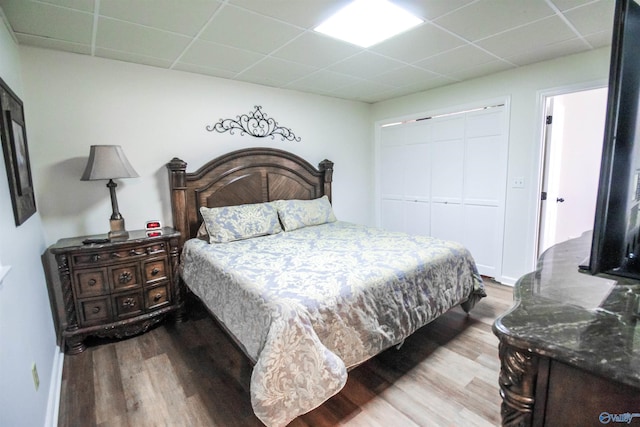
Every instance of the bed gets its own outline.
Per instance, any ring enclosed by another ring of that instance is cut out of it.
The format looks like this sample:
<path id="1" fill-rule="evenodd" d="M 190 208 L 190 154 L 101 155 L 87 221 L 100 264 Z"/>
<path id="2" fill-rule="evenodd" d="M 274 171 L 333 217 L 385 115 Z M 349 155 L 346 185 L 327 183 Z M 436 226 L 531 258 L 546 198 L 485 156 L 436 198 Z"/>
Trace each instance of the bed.
<path id="1" fill-rule="evenodd" d="M 346 382 L 348 371 L 384 350 L 401 344 L 406 337 L 453 307 L 460 305 L 467 312 L 486 294 L 471 254 L 460 244 L 422 236 L 413 236 L 345 222 L 336 218 L 331 205 L 333 162 L 325 160 L 316 167 L 294 154 L 281 150 L 265 148 L 253 148 L 235 151 L 208 162 L 195 172 L 186 173 L 186 162 L 174 157 L 168 164 L 172 210 L 175 228 L 181 232 L 180 285 L 199 298 L 253 364 L 250 388 L 252 406 L 257 417 L 267 426 L 283 426 L 298 416 L 312 410 L 340 391 Z"/>

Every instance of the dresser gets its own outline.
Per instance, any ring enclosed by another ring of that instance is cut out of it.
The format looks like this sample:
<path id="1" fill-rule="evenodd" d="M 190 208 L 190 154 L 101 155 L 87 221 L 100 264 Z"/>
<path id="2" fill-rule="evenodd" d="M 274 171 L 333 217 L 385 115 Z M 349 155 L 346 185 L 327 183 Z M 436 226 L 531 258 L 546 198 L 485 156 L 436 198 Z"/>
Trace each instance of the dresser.
<path id="1" fill-rule="evenodd" d="M 640 281 L 609 275 L 592 275 L 579 271 L 578 266 L 584 263 L 590 251 L 591 234 L 587 233 L 581 237 L 556 245 L 545 252 L 539 260 L 536 271 L 526 275 L 517 282 L 514 289 L 514 305 L 512 309 L 496 319 L 492 329 L 500 341 L 499 351 L 501 366 L 499 382 L 502 399 L 502 425 L 507 426 L 569 426 L 640 425 L 640 321 L 639 317 Z"/>
<path id="2" fill-rule="evenodd" d="M 171 228 L 164 228 L 160 236 L 148 237 L 145 230 L 130 231 L 128 239 L 108 242 L 87 243 L 87 239 L 100 240 L 107 236 L 86 236 L 62 239 L 47 249 L 57 265 L 56 280 L 50 280 L 49 289 L 57 319 L 56 323 L 59 338 L 64 342 L 66 353 L 75 354 L 85 350 L 84 339 L 90 336 L 121 338 L 144 332 L 169 314 L 177 310 L 181 302 L 177 279 L 179 233 Z"/>

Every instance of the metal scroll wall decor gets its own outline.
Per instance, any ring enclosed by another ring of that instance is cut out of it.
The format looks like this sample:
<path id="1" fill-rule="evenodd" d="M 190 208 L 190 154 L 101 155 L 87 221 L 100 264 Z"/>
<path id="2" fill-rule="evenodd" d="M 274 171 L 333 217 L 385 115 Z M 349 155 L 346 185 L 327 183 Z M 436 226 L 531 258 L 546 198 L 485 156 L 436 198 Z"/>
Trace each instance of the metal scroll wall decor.
<path id="1" fill-rule="evenodd" d="M 292 130 L 278 125 L 277 121 L 263 113 L 260 106 L 254 106 L 255 110 L 247 114 L 236 116 L 238 120 L 228 119 L 222 119 L 214 125 L 205 127 L 209 131 L 216 131 L 222 133 L 229 131 L 233 135 L 235 130 L 239 130 L 241 135 L 247 134 L 259 138 L 270 137 L 274 139 L 276 135 L 279 135 L 282 141 L 286 140 L 299 142 L 301 138 L 296 136 Z"/>

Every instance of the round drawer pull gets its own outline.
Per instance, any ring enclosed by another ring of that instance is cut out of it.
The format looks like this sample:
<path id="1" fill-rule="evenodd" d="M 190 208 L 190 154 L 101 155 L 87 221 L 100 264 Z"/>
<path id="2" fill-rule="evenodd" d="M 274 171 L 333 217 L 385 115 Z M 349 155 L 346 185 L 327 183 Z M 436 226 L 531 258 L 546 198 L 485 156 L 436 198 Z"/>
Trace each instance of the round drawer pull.
<path id="1" fill-rule="evenodd" d="M 135 307 L 136 303 L 136 302 L 134 298 L 127 298 L 123 300 L 122 305 L 124 307 Z"/>
<path id="2" fill-rule="evenodd" d="M 161 271 L 158 268 L 154 268 L 151 270 L 151 274 L 154 276 L 156 275 Z"/>
<path id="3" fill-rule="evenodd" d="M 88 285 L 91 286 L 92 286 L 96 285 L 97 281 L 95 279 L 91 279 L 88 281 Z"/>
<path id="4" fill-rule="evenodd" d="M 97 306 L 95 308 L 94 306 L 92 310 L 93 314 L 96 314 L 100 312 L 101 308 Z"/>
<path id="5" fill-rule="evenodd" d="M 100 255 L 98 254 L 92 254 L 90 258 L 91 262 L 98 262 L 100 259 Z"/>
<path id="6" fill-rule="evenodd" d="M 153 299 L 155 303 L 156 302 L 162 299 L 163 298 L 163 294 L 161 293 L 157 293 L 154 297 Z"/>
<path id="7" fill-rule="evenodd" d="M 119 277 L 119 283 L 124 284 L 128 283 L 129 282 L 133 279 L 132 273 L 128 271 L 124 271 L 126 272 L 121 273 Z"/>

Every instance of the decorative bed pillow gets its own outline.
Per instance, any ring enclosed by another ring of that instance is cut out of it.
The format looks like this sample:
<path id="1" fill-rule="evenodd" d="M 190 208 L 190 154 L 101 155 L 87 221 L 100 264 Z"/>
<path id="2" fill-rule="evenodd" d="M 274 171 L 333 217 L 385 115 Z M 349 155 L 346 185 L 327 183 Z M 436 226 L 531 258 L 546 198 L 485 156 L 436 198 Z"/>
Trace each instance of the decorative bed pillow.
<path id="1" fill-rule="evenodd" d="M 275 202 L 280 220 L 285 231 L 290 231 L 307 226 L 318 225 L 330 222 L 335 222 L 336 218 L 333 212 L 332 207 L 326 195 L 320 198 L 311 200 L 279 200 Z"/>
<path id="2" fill-rule="evenodd" d="M 275 206 L 270 203 L 260 203 L 258 204 L 251 204 L 214 208 L 201 207 L 200 210 L 209 238 L 209 243 L 218 243 L 227 242 L 278 233 L 282 231 Z"/>
<path id="3" fill-rule="evenodd" d="M 209 235 L 205 225 L 204 220 L 200 225 L 198 229 L 196 234 L 196 238 L 202 240 L 209 242 Z"/>

